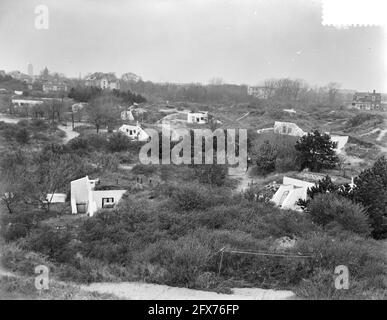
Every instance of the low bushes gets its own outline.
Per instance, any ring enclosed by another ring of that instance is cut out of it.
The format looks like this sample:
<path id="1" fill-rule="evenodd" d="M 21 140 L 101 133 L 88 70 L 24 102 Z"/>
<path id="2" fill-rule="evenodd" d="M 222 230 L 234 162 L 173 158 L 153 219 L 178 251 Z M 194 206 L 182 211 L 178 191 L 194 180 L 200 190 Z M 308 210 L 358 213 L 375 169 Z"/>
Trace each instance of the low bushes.
<path id="1" fill-rule="evenodd" d="M 314 197 L 310 202 L 307 209 L 308 213 L 310 214 L 313 221 L 329 229 L 338 224 L 342 229 L 347 230 L 364 235 L 370 234 L 371 230 L 369 220 L 365 209 L 362 205 L 355 203 L 350 200 L 332 193 L 328 193 L 326 194 L 320 194 Z"/>
<path id="2" fill-rule="evenodd" d="M 372 121 L 375 125 L 383 122 L 383 117 L 380 115 L 376 115 L 368 113 L 361 113 L 349 119 L 346 124 L 348 128 L 351 128 L 359 126 L 365 123 L 365 122 L 369 122 Z"/>
<path id="3" fill-rule="evenodd" d="M 387 262 L 383 256 L 383 248 L 380 244 L 373 240 L 364 240 L 358 236 L 349 234 L 346 238 L 340 239 L 321 233 L 309 234 L 302 240 L 298 244 L 297 249 L 303 252 L 312 252 L 314 257 L 313 261 L 314 271 L 312 276 L 306 281 L 302 281 L 295 291 L 303 297 L 315 299 L 318 298 L 326 299 L 345 298 L 383 298 L 387 289 L 387 284 L 385 280 L 387 276 L 387 270 L 386 266 Z M 335 290 L 334 285 L 334 269 L 341 264 L 349 268 L 349 290 Z"/>
<path id="4" fill-rule="evenodd" d="M 113 134 L 109 137 L 107 146 L 110 151 L 113 152 L 117 152 L 124 151 L 128 149 L 131 143 L 131 140 L 125 135 L 119 132 Z"/>
<path id="5" fill-rule="evenodd" d="M 184 211 L 200 210 L 204 210 L 209 207 L 215 206 L 220 204 L 224 204 L 230 201 L 230 191 L 225 188 L 209 188 L 199 184 L 192 183 L 179 186 L 175 186 L 172 191 L 170 200 L 176 209 Z"/>

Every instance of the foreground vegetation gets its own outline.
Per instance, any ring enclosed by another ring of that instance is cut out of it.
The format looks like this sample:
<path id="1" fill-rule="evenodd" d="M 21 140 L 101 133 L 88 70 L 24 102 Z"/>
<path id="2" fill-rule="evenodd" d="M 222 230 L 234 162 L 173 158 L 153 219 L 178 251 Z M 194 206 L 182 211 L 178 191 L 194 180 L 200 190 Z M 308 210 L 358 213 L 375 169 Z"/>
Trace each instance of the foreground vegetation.
<path id="1" fill-rule="evenodd" d="M 232 287 L 255 287 L 293 290 L 299 297 L 313 299 L 386 299 L 387 264 L 385 242 L 372 239 L 385 237 L 384 218 L 387 180 L 385 174 L 386 162 L 383 158 L 357 176 L 355 182 L 359 187 L 358 192 L 351 193 L 328 181 L 320 181 L 320 187 L 310 193 L 311 200 L 304 204 L 304 212 L 280 210 L 261 198 L 255 198 L 254 193 L 234 194 L 234 183 L 226 177 L 226 168 L 219 166 L 136 165 L 140 143 L 134 143 L 117 133 L 82 134 L 65 145 L 53 143 L 53 135 L 59 138 L 56 128 L 38 120 L 13 125 L 1 124 L 0 131 L 3 150 L 8 150 L 1 155 L 1 234 L 5 242 L 1 255 L 4 268 L 32 278 L 35 265 L 47 265 L 55 279 L 68 282 L 85 283 L 104 281 L 142 281 L 228 293 Z M 339 160 L 331 152 L 332 145 L 324 135 L 314 132 L 300 142 L 296 138 L 273 135 L 249 136 L 249 154 L 263 176 L 301 170 L 305 168 L 324 171 L 339 166 Z M 69 193 L 69 182 L 86 174 L 129 191 L 118 206 L 110 211 L 100 211 L 92 218 L 69 216 L 69 204 L 59 208 L 43 201 L 45 194 L 52 192 Z M 334 286 L 334 269 L 339 265 L 348 266 L 350 274 L 350 286 L 348 290 L 336 290 Z M 4 287 L 32 295 L 30 283 L 3 278 Z M 306 255 L 305 258 L 281 256 L 230 253 L 230 249 L 278 254 Z M 305 158 L 318 137 L 322 137 L 321 148 L 311 157 Z M 371 119 L 360 115 L 347 125 L 358 127 Z M 137 184 L 138 177 L 158 182 L 154 184 Z M 280 239 L 289 239 L 294 245 L 282 247 Z M 316 154 L 326 155 L 329 161 L 321 162 Z M 263 114 L 272 119 L 277 116 L 264 109 Z M 121 165 L 135 165 L 132 170 L 119 169 Z M 223 255 L 222 265 L 219 273 L 222 251 Z"/>

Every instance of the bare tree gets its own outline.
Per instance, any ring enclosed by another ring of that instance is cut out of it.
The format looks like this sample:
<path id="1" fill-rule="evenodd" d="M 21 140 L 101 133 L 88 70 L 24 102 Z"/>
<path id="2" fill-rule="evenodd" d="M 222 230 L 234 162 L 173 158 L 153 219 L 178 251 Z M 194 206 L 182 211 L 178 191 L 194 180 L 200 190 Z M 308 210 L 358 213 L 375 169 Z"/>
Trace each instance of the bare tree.
<path id="1" fill-rule="evenodd" d="M 115 124 L 119 119 L 119 106 L 120 100 L 112 95 L 104 95 L 96 98 L 92 100 L 90 104 L 88 105 L 86 110 L 89 118 L 89 121 L 93 123 L 96 127 L 97 134 L 102 126 L 110 126 Z"/>
<path id="2" fill-rule="evenodd" d="M 328 96 L 328 101 L 331 105 L 335 103 L 337 98 L 337 94 L 338 94 L 340 88 L 340 84 L 333 82 L 329 82 L 327 86 Z"/>

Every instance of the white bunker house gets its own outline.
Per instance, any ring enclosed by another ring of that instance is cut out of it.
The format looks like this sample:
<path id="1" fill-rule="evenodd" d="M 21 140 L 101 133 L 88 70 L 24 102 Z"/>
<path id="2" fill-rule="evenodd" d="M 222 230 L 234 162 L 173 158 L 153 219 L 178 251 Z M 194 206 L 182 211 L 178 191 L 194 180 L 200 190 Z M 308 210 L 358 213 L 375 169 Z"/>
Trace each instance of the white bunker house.
<path id="1" fill-rule="evenodd" d="M 126 110 L 121 112 L 121 119 L 125 121 L 134 121 L 134 117 L 131 110 Z"/>
<path id="2" fill-rule="evenodd" d="M 307 200 L 307 190 L 316 184 L 305 181 L 284 176 L 283 179 L 283 183 L 274 195 L 271 200 L 273 202 L 282 209 L 287 209 L 300 211 L 302 209 L 297 205 L 298 199 Z"/>
<path id="3" fill-rule="evenodd" d="M 148 133 L 137 123 L 136 125 L 131 125 L 125 124 L 121 126 L 118 130 L 120 132 L 121 132 L 133 140 L 144 141 L 148 141 L 148 140 L 150 137 Z"/>
<path id="4" fill-rule="evenodd" d="M 305 132 L 299 127 L 294 123 L 288 122 L 283 122 L 275 121 L 274 126 L 274 133 L 288 135 L 301 137 L 307 134 L 306 132 Z"/>
<path id="5" fill-rule="evenodd" d="M 190 123 L 204 124 L 208 123 L 208 112 L 202 111 L 198 111 L 200 112 L 188 112 L 187 115 L 187 122 Z"/>
<path id="6" fill-rule="evenodd" d="M 126 190 L 95 190 L 95 186 L 98 180 L 92 180 L 85 176 L 85 177 L 75 180 L 71 182 L 71 206 L 72 214 L 76 214 L 87 213 L 91 218 L 96 211 L 102 208 L 112 208 L 119 202 Z"/>
<path id="7" fill-rule="evenodd" d="M 341 154 L 343 152 L 344 148 L 348 141 L 349 137 L 347 136 L 331 135 L 331 141 L 337 143 L 335 150 L 337 154 Z"/>

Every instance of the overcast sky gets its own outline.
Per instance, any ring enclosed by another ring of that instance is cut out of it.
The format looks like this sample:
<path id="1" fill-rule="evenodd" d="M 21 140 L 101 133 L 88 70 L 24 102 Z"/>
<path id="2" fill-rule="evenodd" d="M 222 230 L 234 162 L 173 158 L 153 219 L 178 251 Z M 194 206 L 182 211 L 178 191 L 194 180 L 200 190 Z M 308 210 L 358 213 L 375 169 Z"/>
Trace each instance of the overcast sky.
<path id="1" fill-rule="evenodd" d="M 256 84 L 267 78 L 287 77 L 304 79 L 311 84 L 325 84 L 331 81 L 342 83 L 342 88 L 386 91 L 385 42 L 383 29 L 376 27 L 338 29 L 321 25 L 321 6 L 319 1 L 306 0 L 104 0 L 0 0 L 0 69 L 27 71 L 27 63 L 32 62 L 36 74 L 46 65 L 50 71 L 63 72 L 69 77 L 96 71 L 114 72 L 119 76 L 125 72 L 133 72 L 141 76 L 144 80 L 178 82 L 206 82 L 213 77 L 220 77 L 227 82 L 241 84 Z M 37 4 L 45 4 L 49 9 L 49 30 L 37 30 L 34 26 L 35 15 L 34 10 Z"/>

